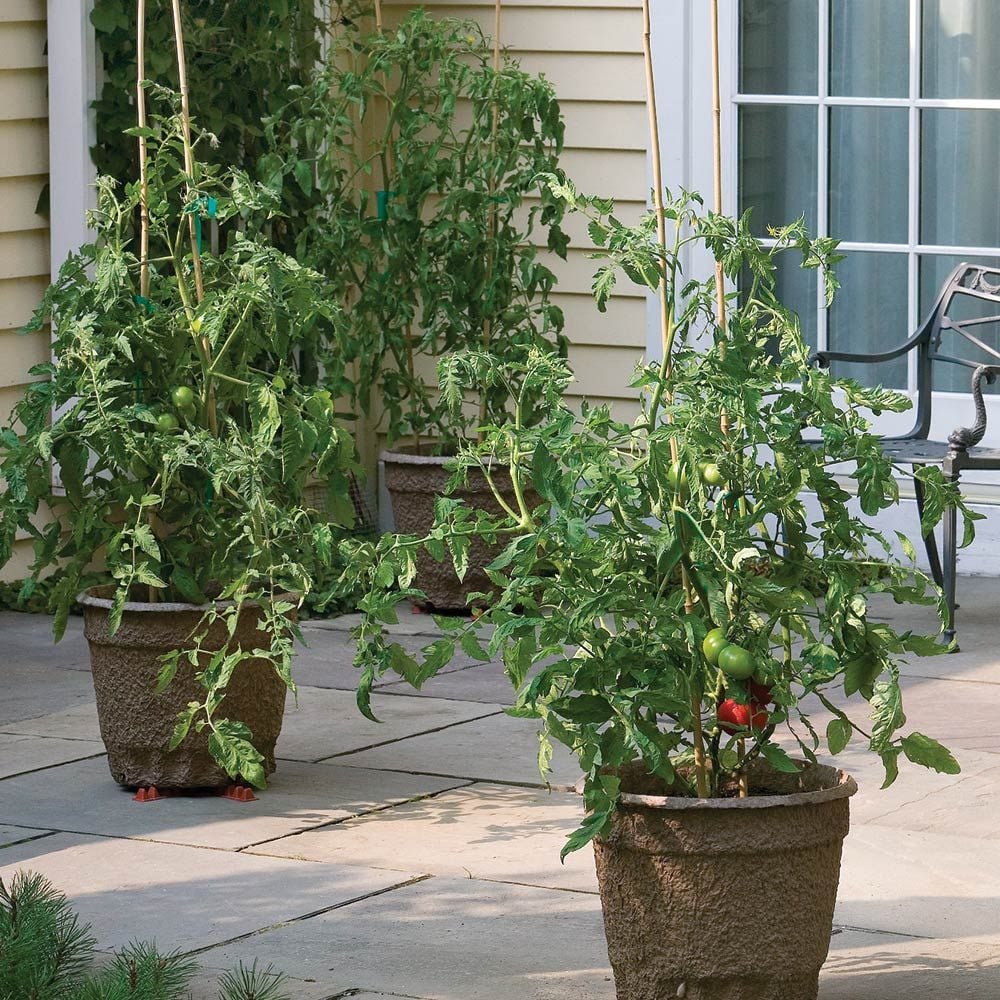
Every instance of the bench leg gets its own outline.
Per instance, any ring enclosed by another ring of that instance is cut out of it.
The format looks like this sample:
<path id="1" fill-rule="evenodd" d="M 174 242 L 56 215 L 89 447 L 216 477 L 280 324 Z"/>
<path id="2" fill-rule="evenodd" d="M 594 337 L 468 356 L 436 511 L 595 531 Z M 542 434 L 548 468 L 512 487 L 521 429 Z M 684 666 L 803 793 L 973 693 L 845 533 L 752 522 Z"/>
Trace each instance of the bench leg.
<path id="1" fill-rule="evenodd" d="M 952 642 L 955 637 L 955 617 L 957 578 L 957 508 L 950 505 L 944 512 L 943 541 L 944 545 L 943 588 L 946 601 L 947 611 L 945 638 Z M 951 476 L 952 481 L 958 483 L 958 476 Z"/>
<path id="2" fill-rule="evenodd" d="M 942 569 L 935 535 L 933 530 L 923 536 L 926 551 L 933 579 L 938 586 L 943 588 L 944 584 Z M 922 480 L 914 476 L 915 497 L 921 524 L 923 519 L 925 504 L 925 493 Z"/>

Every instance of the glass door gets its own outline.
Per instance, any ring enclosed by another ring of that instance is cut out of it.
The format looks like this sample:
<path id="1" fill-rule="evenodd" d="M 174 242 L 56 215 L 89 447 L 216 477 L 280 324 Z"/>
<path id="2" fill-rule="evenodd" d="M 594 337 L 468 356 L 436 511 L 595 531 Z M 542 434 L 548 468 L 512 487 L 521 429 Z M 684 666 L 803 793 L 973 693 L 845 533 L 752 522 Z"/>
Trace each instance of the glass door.
<path id="1" fill-rule="evenodd" d="M 837 270 L 843 287 L 831 309 L 825 309 L 816 275 L 789 266 L 781 276 L 782 295 L 801 317 L 804 334 L 817 347 L 874 352 L 899 343 L 915 330 L 950 270 L 960 261 L 1000 263 L 1000 201 L 996 183 L 1000 152 L 1000 0 L 739 0 L 734 108 L 738 142 L 738 210 L 752 209 L 756 232 L 766 238 L 767 228 L 804 216 L 812 233 L 839 237 L 847 257 Z M 969 372 L 950 365 L 936 373 L 935 438 L 972 419 Z M 843 375 L 912 391 L 914 374 L 906 359 L 879 366 L 842 366 Z M 991 429 L 1000 444 L 1000 400 Z M 899 424 L 909 426 L 913 417 L 905 414 Z"/>

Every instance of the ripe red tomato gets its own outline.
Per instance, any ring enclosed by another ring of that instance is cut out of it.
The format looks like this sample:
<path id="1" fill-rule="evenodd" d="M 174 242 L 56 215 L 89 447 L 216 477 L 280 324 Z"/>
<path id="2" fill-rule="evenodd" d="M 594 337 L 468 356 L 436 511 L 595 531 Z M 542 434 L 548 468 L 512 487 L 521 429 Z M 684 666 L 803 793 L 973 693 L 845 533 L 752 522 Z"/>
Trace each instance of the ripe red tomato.
<path id="1" fill-rule="evenodd" d="M 761 730 L 767 725 L 769 714 L 766 709 L 753 702 L 749 705 L 741 704 L 732 699 L 727 699 L 718 705 L 718 718 L 722 729 L 728 733 L 734 733 L 741 729 Z"/>
<path id="2" fill-rule="evenodd" d="M 751 679 L 748 684 L 749 691 L 752 701 L 762 705 L 767 705 L 774 701 L 771 686 L 757 682 L 756 680 Z"/>

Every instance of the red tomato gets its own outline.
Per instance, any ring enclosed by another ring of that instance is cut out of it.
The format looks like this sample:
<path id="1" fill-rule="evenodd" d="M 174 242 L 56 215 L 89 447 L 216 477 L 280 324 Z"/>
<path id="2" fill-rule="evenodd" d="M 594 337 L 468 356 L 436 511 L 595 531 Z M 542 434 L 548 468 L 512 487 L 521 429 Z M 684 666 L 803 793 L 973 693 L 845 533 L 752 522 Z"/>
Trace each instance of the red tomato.
<path id="1" fill-rule="evenodd" d="M 722 729 L 728 733 L 735 733 L 739 728 L 761 730 L 767 725 L 769 714 L 765 708 L 753 702 L 749 705 L 741 704 L 732 699 L 727 699 L 718 705 L 718 718 Z"/>
<path id="2" fill-rule="evenodd" d="M 749 691 L 752 701 L 762 706 L 765 706 L 774 701 L 771 686 L 759 683 L 754 680 L 750 680 L 748 684 Z"/>

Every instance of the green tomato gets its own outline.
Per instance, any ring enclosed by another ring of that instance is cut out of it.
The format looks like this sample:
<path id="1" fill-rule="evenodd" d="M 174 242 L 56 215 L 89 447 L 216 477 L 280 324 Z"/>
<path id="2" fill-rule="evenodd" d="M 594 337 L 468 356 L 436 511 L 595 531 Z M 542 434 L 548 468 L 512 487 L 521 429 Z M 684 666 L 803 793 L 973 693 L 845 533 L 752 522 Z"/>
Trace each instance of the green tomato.
<path id="1" fill-rule="evenodd" d="M 707 661 L 714 666 L 719 664 L 719 657 L 721 653 L 729 644 L 728 640 L 723 629 L 719 628 L 715 628 L 708 632 L 702 644 L 702 650 Z"/>
<path id="2" fill-rule="evenodd" d="M 194 406 L 195 396 L 194 391 L 190 386 L 184 385 L 173 387 L 171 394 L 171 398 L 175 407 L 181 410 L 186 410 Z"/>
<path id="3" fill-rule="evenodd" d="M 162 413 L 157 418 L 156 424 L 158 432 L 166 434 L 178 430 L 179 424 L 176 416 L 171 413 Z"/>
<path id="4" fill-rule="evenodd" d="M 720 653 L 718 659 L 718 665 L 725 674 L 735 679 L 745 680 L 751 676 L 755 669 L 755 664 L 751 653 L 743 647 L 733 644 L 728 644 Z"/>
<path id="5" fill-rule="evenodd" d="M 717 464 L 713 463 L 706 463 L 702 469 L 702 478 L 705 484 L 714 487 L 719 487 L 723 485 L 725 481 Z"/>

